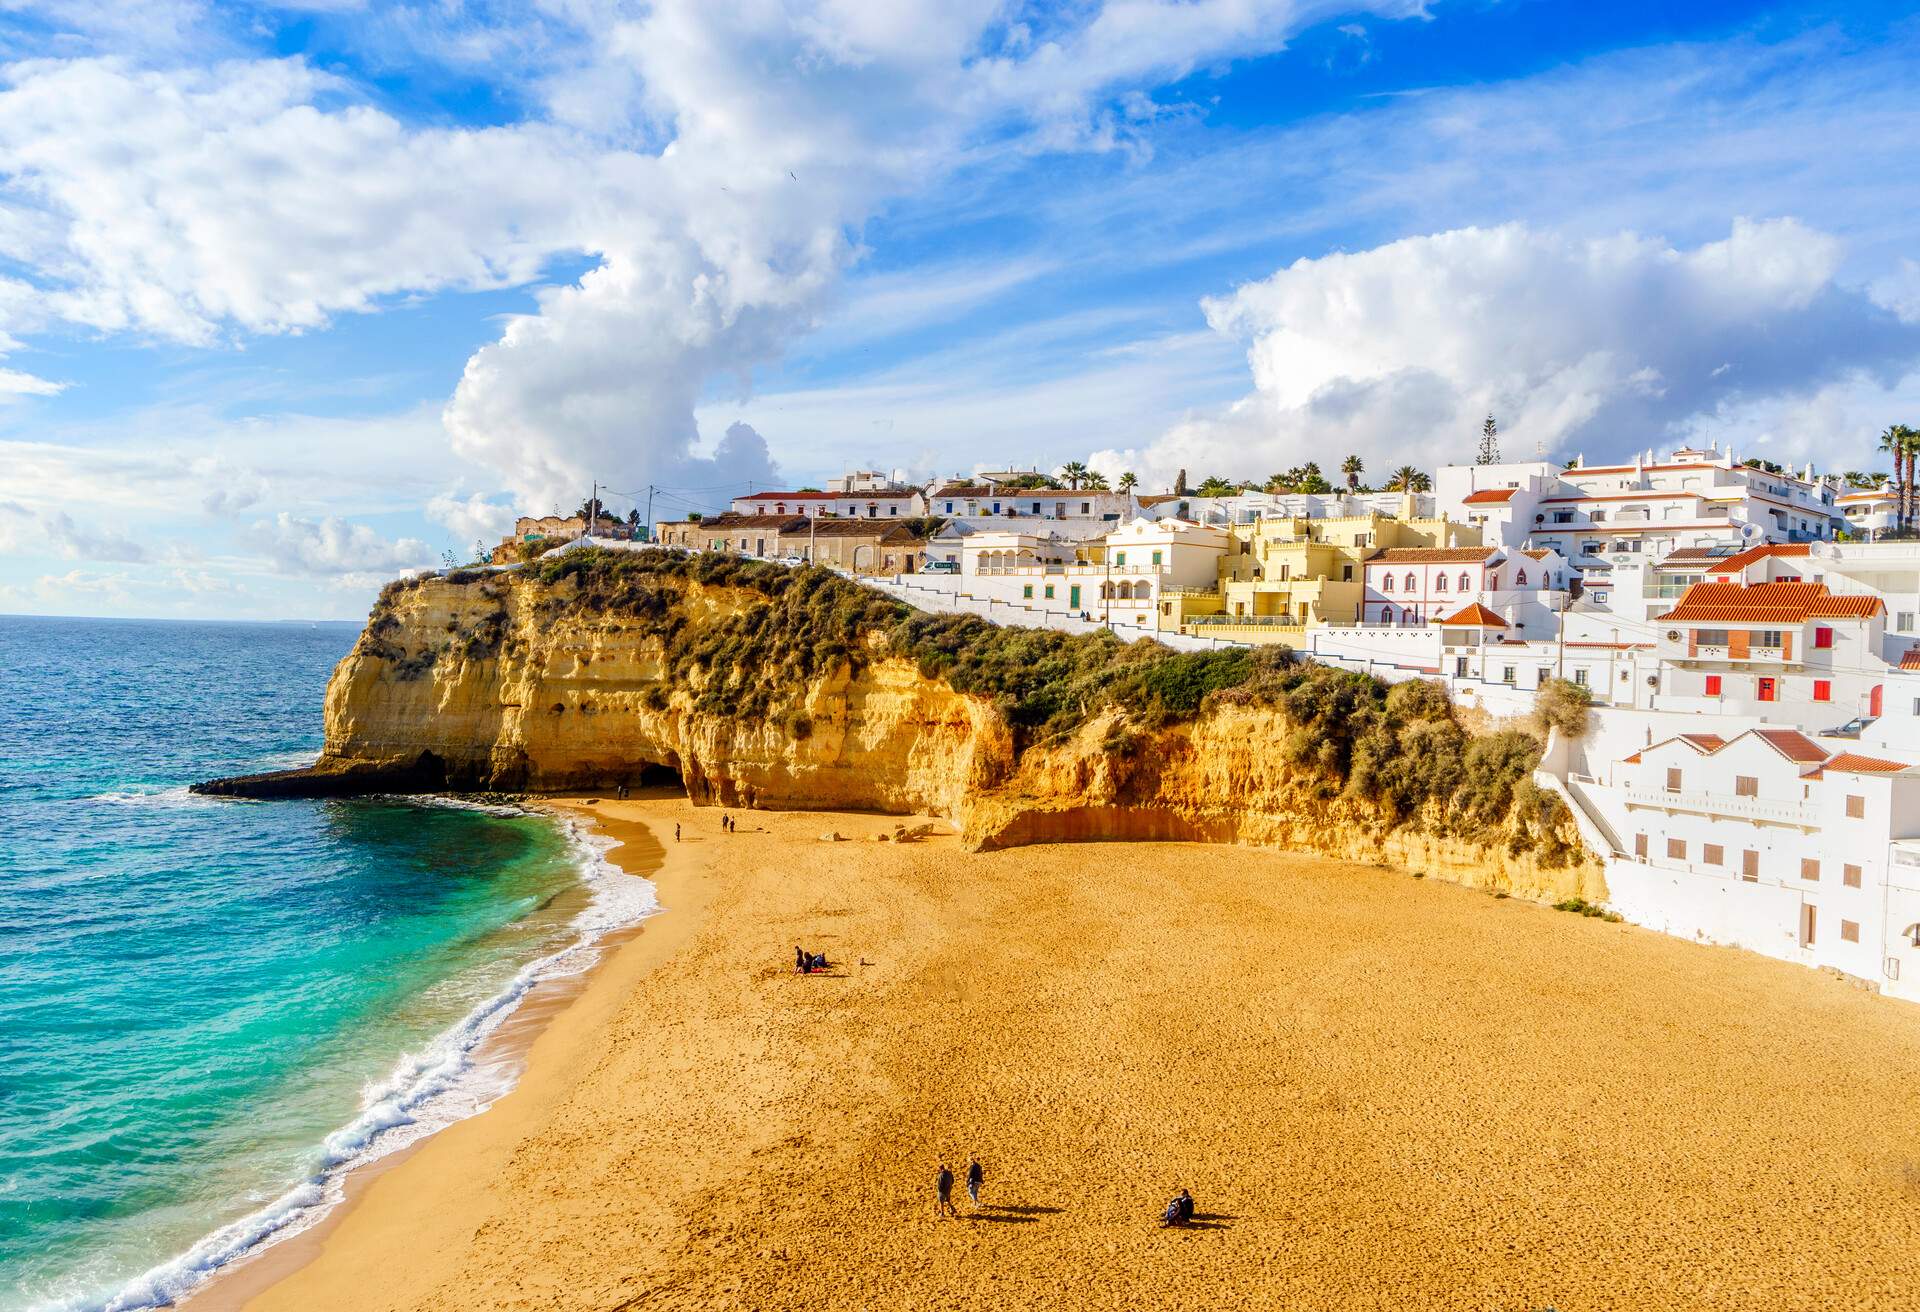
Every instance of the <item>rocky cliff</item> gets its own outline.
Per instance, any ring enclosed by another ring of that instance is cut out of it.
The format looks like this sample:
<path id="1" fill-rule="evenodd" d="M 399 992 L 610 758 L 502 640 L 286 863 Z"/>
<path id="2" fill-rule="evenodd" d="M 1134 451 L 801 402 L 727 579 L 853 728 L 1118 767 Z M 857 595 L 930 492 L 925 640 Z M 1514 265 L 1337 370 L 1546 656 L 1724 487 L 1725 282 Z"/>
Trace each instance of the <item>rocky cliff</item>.
<path id="1" fill-rule="evenodd" d="M 854 809 L 945 815 L 979 848 L 1052 840 L 1169 839 L 1262 843 L 1396 865 L 1536 897 L 1602 897 L 1601 877 L 1557 799 L 1536 793 L 1526 775 L 1538 753 L 1521 734 L 1479 741 L 1455 724 L 1437 690 L 1393 702 L 1373 681 L 1239 655 L 1212 659 L 923 616 L 827 574 L 643 554 L 512 573 L 436 578 L 390 586 L 328 687 L 323 755 L 312 769 L 202 785 L 206 791 L 262 796 L 441 790 L 551 792 L 673 780 L 697 802 L 781 808 Z"/>

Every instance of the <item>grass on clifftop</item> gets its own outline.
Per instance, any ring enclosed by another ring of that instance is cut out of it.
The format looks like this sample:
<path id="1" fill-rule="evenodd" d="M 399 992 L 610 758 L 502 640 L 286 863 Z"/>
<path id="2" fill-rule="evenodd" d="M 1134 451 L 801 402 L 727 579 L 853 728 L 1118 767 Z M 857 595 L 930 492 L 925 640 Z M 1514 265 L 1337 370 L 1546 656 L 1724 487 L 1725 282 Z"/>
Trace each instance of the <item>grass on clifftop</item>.
<path id="1" fill-rule="evenodd" d="M 1277 646 L 1179 653 L 1157 643 L 991 624 L 974 616 L 927 615 L 822 568 L 794 568 L 725 555 L 579 550 L 511 574 L 454 574 L 451 580 L 539 590 L 534 610 L 546 618 L 581 609 L 648 629 L 662 642 L 671 676 L 705 713 L 740 718 L 785 717 L 786 727 L 804 737 L 808 727 L 793 702 L 812 681 L 892 653 L 914 661 L 923 674 L 992 701 L 1025 747 L 1059 739 L 1112 707 L 1125 714 L 1106 746 L 1124 753 L 1137 730 L 1150 731 L 1197 718 L 1211 704 L 1272 707 L 1283 712 L 1290 731 L 1270 748 L 1313 780 L 1324 797 L 1369 801 L 1392 823 L 1464 837 L 1502 827 L 1515 851 L 1533 846 L 1544 865 L 1572 860 L 1573 852 L 1553 837 L 1565 807 L 1530 780 L 1543 748 L 1536 736 L 1516 729 L 1475 736 L 1461 727 L 1443 685 L 1425 680 L 1388 685 L 1373 677 L 1307 661 Z M 684 582 L 758 592 L 768 604 L 695 621 L 685 603 Z M 392 601 L 416 581 L 402 581 L 383 591 L 368 628 L 377 641 L 392 631 Z M 473 639 L 456 635 L 456 648 L 472 652 Z"/>

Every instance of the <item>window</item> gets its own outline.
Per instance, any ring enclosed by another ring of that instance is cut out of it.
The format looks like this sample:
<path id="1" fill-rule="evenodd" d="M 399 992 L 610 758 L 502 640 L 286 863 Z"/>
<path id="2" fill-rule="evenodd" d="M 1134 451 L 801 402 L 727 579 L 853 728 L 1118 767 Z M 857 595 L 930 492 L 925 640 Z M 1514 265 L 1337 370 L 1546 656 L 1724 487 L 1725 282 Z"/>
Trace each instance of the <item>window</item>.
<path id="1" fill-rule="evenodd" d="M 1382 587 L 1383 592 L 1391 592 L 1395 590 L 1394 577 L 1390 574 L 1383 576 Z"/>
<path id="2" fill-rule="evenodd" d="M 1862 867 L 1856 864 L 1843 864 L 1843 883 L 1846 887 L 1859 888 L 1862 883 Z"/>
<path id="3" fill-rule="evenodd" d="M 1123 567 L 1126 563 L 1126 552 L 1120 551 L 1115 554 L 1115 564 Z"/>
<path id="4" fill-rule="evenodd" d="M 1865 797 L 1860 795 L 1848 795 L 1845 802 L 1845 813 L 1848 818 L 1865 818 Z"/>
<path id="5" fill-rule="evenodd" d="M 1757 882 L 1758 878 L 1759 854 L 1753 850 L 1744 850 L 1742 854 L 1742 879 L 1747 882 Z"/>
<path id="6" fill-rule="evenodd" d="M 1724 647 L 1728 645 L 1728 631 L 1724 629 L 1703 628 L 1695 630 L 1695 641 L 1701 646 Z"/>
<path id="7" fill-rule="evenodd" d="M 1050 584 L 1044 586 L 1043 595 L 1044 599 L 1053 599 L 1055 596 L 1055 586 Z"/>
<path id="8" fill-rule="evenodd" d="M 1859 943 L 1859 928 L 1858 923 L 1842 919 L 1840 926 L 1840 936 L 1843 941 L 1855 943 Z"/>
<path id="9" fill-rule="evenodd" d="M 1091 504 L 1088 502 L 1083 502 L 1081 506 L 1081 512 L 1082 516 L 1090 515 L 1091 510 Z"/>
<path id="10" fill-rule="evenodd" d="M 1466 592 L 1471 590 L 1470 576 L 1464 570 L 1458 577 L 1458 590 L 1462 592 Z"/>
<path id="11" fill-rule="evenodd" d="M 1156 550 L 1151 553 L 1151 564 L 1155 566 L 1160 566 L 1163 562 L 1163 552 Z M 1283 568 L 1283 577 L 1284 575 L 1284 566 Z"/>
<path id="12" fill-rule="evenodd" d="M 1635 835 L 1635 856 L 1643 860 L 1648 856 L 1648 837 L 1644 833 Z"/>
<path id="13" fill-rule="evenodd" d="M 1829 649 L 1833 648 L 1834 631 L 1828 626 L 1816 626 L 1814 633 L 1813 646 L 1817 649 Z"/>
<path id="14" fill-rule="evenodd" d="M 1441 592 L 1448 591 L 1448 578 L 1442 573 L 1436 577 L 1435 584 L 1435 592 Z"/>
<path id="15" fill-rule="evenodd" d="M 1497 572 L 1488 576 L 1487 585 L 1487 591 L 1498 591 L 1500 586 L 1499 581 L 1499 575 Z"/>
<path id="16" fill-rule="evenodd" d="M 1405 591 L 1412 592 L 1417 590 L 1417 586 L 1416 575 L 1410 571 L 1405 574 L 1403 581 L 1403 586 Z"/>
<path id="17" fill-rule="evenodd" d="M 1588 670 L 1584 668 L 1580 668 L 1575 670 L 1574 677 L 1574 683 L 1578 686 L 1584 687 L 1588 686 Z"/>
<path id="18" fill-rule="evenodd" d="M 1702 851 L 1702 860 L 1704 864 L 1719 866 L 1724 865 L 1724 850 L 1721 845 L 1711 844 L 1704 844 Z"/>
<path id="19" fill-rule="evenodd" d="M 1527 580 L 1527 576 L 1523 567 L 1516 572 L 1515 583 L 1515 588 L 1522 588 L 1526 586 Z"/>
<path id="20" fill-rule="evenodd" d="M 1669 768 L 1666 772 L 1666 790 L 1670 792 L 1679 792 L 1682 787 L 1682 770 L 1675 768 Z"/>
<path id="21" fill-rule="evenodd" d="M 1686 857 L 1686 846 L 1685 840 L 1669 838 L 1667 842 L 1667 857 L 1671 859 L 1684 861 Z"/>
<path id="22" fill-rule="evenodd" d="M 1353 568 L 1352 564 L 1342 565 L 1342 582 L 1348 582 L 1352 581 L 1353 575 Z"/>
<path id="23" fill-rule="evenodd" d="M 1574 517 L 1571 511 L 1554 511 L 1552 517 L 1552 522 L 1556 524 L 1568 524 L 1572 522 Z"/>
<path id="24" fill-rule="evenodd" d="M 1758 797 L 1758 778 L 1753 776 L 1735 776 L 1735 795 L 1741 797 Z"/>
<path id="25" fill-rule="evenodd" d="M 1511 685 L 1516 683 L 1516 666 L 1508 665 L 1503 667 L 1502 683 Z"/>
<path id="26" fill-rule="evenodd" d="M 1783 646 L 1782 631 L 1778 630 L 1757 630 L 1753 636 L 1753 643 L 1757 646 L 1767 648 L 1778 648 Z"/>
<path id="27" fill-rule="evenodd" d="M 1706 675 L 1705 680 L 1705 696 L 1722 696 L 1722 675 Z"/>
<path id="28" fill-rule="evenodd" d="M 1032 584 L 1023 585 L 1022 595 L 1024 599 L 1031 600 L 1034 595 L 1034 588 Z"/>
<path id="29" fill-rule="evenodd" d="M 1831 702 L 1831 680 L 1818 679 L 1813 681 L 1813 695 L 1812 699 L 1816 702 Z"/>
<path id="30" fill-rule="evenodd" d="M 1895 627 L 1897 631 L 1908 632 L 1914 630 L 1914 612 L 1897 612 Z"/>
<path id="31" fill-rule="evenodd" d="M 1820 863 L 1817 859 L 1809 858 L 1803 858 L 1801 862 L 1801 879 L 1811 882 L 1817 882 L 1820 877 Z"/>

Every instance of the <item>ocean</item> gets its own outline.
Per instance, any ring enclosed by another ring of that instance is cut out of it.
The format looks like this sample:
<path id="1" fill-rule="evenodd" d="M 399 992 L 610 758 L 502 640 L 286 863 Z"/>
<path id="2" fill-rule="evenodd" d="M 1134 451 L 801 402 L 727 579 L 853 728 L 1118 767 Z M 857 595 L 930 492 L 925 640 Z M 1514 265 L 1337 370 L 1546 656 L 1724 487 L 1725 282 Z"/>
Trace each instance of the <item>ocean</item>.
<path id="1" fill-rule="evenodd" d="M 159 1307 L 190 1292 L 224 1264 L 315 1222 L 338 1197 L 344 1172 L 485 1106 L 507 1088 L 512 1072 L 474 1060 L 477 1047 L 536 980 L 584 968 L 596 938 L 653 910 L 651 885 L 613 872 L 594 837 L 548 815 L 430 800 L 249 802 L 195 797 L 185 787 L 197 779 L 302 764 L 318 754 L 325 680 L 357 636 L 353 624 L 216 624 L 0 617 L 0 1209 L 0 1310 Z"/>

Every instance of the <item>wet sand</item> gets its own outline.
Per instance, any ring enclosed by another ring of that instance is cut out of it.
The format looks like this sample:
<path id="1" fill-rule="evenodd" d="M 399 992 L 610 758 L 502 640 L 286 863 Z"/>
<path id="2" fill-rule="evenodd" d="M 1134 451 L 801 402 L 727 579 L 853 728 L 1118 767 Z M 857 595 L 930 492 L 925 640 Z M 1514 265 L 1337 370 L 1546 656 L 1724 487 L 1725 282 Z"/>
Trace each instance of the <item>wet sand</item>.
<path id="1" fill-rule="evenodd" d="M 716 810 L 651 800 L 591 807 L 615 839 L 647 823 L 669 839 L 657 879 L 666 911 L 620 947 L 534 1041 L 523 1082 L 489 1112 L 442 1132 L 365 1187 L 299 1266 L 249 1301 L 257 1309 L 974 1308 L 1879 1308 L 1920 1295 L 1920 1012 L 1817 972 L 1364 866 L 1230 847 L 1101 844 L 965 854 L 950 837 L 905 846 L 871 841 L 895 823 L 882 817 L 735 813 L 747 831 L 723 836 Z M 937 1160 L 961 1169 L 971 1152 L 986 1165 L 985 1207 L 935 1221 L 930 1183 Z M 1201 1223 L 1183 1232 L 1157 1228 L 1159 1206 L 1178 1185 L 1194 1190 Z M 829 952 L 837 967 L 825 978 L 792 973 L 795 942 Z M 818 842 L 832 828 L 860 841 Z"/>

